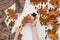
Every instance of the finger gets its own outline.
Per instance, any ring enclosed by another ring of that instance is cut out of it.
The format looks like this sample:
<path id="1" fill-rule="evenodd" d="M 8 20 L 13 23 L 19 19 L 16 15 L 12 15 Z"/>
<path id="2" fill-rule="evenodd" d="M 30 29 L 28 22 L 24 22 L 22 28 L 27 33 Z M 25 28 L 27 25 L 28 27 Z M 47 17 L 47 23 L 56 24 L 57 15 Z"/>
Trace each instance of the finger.
<path id="1" fill-rule="evenodd" d="M 19 30 L 21 31 L 23 28 L 23 26 L 21 24 Z"/>
<path id="2" fill-rule="evenodd" d="M 19 27 L 19 28 L 23 27 L 21 23 Z"/>
<path id="3" fill-rule="evenodd" d="M 33 20 L 27 20 L 28 23 L 32 21 Z"/>
<path id="4" fill-rule="evenodd" d="M 23 28 L 24 27 L 21 27 L 21 32 Z"/>
<path id="5" fill-rule="evenodd" d="M 30 16 L 31 16 L 31 13 L 27 14 Z"/>
<path id="6" fill-rule="evenodd" d="M 16 27 L 16 30 L 20 28 L 18 27 Z"/>
<path id="7" fill-rule="evenodd" d="M 38 18 L 36 17 L 33 19 L 36 20 Z"/>
<path id="8" fill-rule="evenodd" d="M 37 20 L 38 19 L 34 20 L 34 23 L 38 22 L 37 21 Z"/>
<path id="9" fill-rule="evenodd" d="M 30 13 L 29 17 L 30 15 L 30 19 L 34 19 L 36 17 L 33 17 Z"/>
<path id="10" fill-rule="evenodd" d="M 23 26 L 21 24 L 21 29 L 23 29 Z"/>
<path id="11" fill-rule="evenodd" d="M 16 27 L 16 32 L 20 31 L 19 30 L 19 27 Z"/>
<path id="12" fill-rule="evenodd" d="M 31 22 L 34 24 L 36 24 L 37 20 L 38 19 L 36 19 Z"/>
<path id="13" fill-rule="evenodd" d="M 31 20 L 31 18 L 26 19 L 29 20 Z"/>

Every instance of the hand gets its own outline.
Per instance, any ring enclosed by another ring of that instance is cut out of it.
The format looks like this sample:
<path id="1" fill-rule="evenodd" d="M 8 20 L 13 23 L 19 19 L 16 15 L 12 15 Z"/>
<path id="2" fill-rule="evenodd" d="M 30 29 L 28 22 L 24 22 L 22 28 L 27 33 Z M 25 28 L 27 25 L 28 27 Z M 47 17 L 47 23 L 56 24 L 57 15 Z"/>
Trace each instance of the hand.
<path id="1" fill-rule="evenodd" d="M 28 23 L 29 23 L 33 26 L 36 26 L 36 22 L 37 18 L 32 16 L 30 13 L 29 15 L 28 18 L 29 16 Z"/>
<path id="2" fill-rule="evenodd" d="M 16 34 L 14 35 L 18 36 L 20 32 L 21 32 L 23 28 L 21 24 L 20 26 L 16 28 Z"/>
<path id="3" fill-rule="evenodd" d="M 36 26 L 37 21 L 36 23 L 37 19 L 33 20 L 32 20 L 31 24 L 32 26 Z"/>
<path id="4" fill-rule="evenodd" d="M 27 22 L 31 24 L 32 26 L 32 28 L 33 40 L 39 40 L 37 30 L 36 26 L 37 20 L 37 18 L 32 16 L 30 13 L 28 16 L 28 18 Z"/>
<path id="5" fill-rule="evenodd" d="M 35 20 L 31 20 L 31 24 L 33 27 L 36 26 L 36 20 L 38 19 L 33 19 Z"/>

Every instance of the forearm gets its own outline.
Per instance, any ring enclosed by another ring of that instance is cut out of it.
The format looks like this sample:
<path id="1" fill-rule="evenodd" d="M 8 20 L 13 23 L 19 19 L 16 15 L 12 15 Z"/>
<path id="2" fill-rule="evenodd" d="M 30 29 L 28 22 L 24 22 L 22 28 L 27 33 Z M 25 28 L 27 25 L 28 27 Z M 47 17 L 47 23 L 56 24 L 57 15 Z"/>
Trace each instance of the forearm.
<path id="1" fill-rule="evenodd" d="M 36 27 L 32 27 L 32 28 L 33 40 L 39 40 L 37 31 Z"/>
<path id="2" fill-rule="evenodd" d="M 18 36 L 19 35 L 15 34 L 14 40 L 18 40 Z"/>

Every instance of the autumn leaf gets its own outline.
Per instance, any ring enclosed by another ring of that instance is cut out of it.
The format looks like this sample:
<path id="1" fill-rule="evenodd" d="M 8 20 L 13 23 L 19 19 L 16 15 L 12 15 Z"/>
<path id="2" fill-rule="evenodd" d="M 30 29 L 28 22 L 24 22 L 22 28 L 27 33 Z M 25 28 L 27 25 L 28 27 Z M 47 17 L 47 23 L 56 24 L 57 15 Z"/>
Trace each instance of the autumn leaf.
<path id="1" fill-rule="evenodd" d="M 14 9 L 9 9 L 7 10 L 8 14 L 6 15 L 8 15 L 10 19 L 17 19 L 18 17 L 18 15 Z"/>

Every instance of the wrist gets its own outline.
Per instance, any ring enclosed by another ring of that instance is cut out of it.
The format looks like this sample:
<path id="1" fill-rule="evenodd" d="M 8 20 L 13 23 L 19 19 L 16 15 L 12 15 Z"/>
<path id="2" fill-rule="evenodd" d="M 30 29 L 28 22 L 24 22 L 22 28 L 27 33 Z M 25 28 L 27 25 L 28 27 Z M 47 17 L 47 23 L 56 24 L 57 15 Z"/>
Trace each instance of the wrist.
<path id="1" fill-rule="evenodd" d="M 36 29 L 36 26 L 33 26 L 32 28 L 33 30 Z"/>
<path id="2" fill-rule="evenodd" d="M 18 37 L 19 35 L 19 33 L 15 33 L 15 36 Z"/>
<path id="3" fill-rule="evenodd" d="M 36 25 L 32 25 L 33 28 L 37 26 Z"/>
<path id="4" fill-rule="evenodd" d="M 35 25 L 32 25 L 32 27 L 36 27 L 36 23 Z"/>

